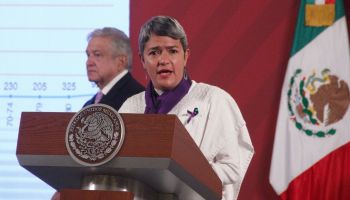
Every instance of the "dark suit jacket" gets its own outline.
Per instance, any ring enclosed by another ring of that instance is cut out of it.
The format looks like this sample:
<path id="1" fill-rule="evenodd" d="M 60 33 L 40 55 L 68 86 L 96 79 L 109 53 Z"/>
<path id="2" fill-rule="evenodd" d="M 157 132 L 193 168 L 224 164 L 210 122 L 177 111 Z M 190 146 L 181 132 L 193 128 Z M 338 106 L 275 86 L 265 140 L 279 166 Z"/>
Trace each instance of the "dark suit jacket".
<path id="1" fill-rule="evenodd" d="M 138 81 L 133 78 L 129 72 L 117 82 L 106 95 L 104 95 L 100 102 L 100 103 L 108 105 L 112 107 L 118 111 L 119 109 L 126 99 L 132 96 L 145 90 L 144 86 L 141 85 Z M 83 107 L 87 106 L 88 105 L 94 104 L 95 98 L 96 95 L 89 100 L 85 103 Z"/>

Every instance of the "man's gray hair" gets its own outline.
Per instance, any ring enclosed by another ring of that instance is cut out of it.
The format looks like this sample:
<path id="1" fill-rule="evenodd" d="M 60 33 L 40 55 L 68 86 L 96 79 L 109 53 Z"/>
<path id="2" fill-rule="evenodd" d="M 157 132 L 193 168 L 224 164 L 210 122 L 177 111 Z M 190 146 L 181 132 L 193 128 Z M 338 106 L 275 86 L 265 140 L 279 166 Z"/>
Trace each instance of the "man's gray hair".
<path id="1" fill-rule="evenodd" d="M 176 40 L 179 39 L 184 51 L 188 48 L 187 36 L 183 28 L 177 20 L 171 17 L 167 16 L 157 16 L 153 17 L 144 24 L 141 28 L 139 35 L 138 44 L 139 42 L 139 52 L 142 56 L 144 52 L 145 45 L 149 40 L 152 34 L 154 34 L 158 36 L 167 36 L 172 38 Z"/>
<path id="2" fill-rule="evenodd" d="M 129 38 L 128 37 L 124 32 L 116 28 L 109 27 L 105 27 L 101 29 L 96 29 L 90 33 L 88 34 L 87 39 L 89 42 L 92 38 L 97 37 L 108 37 L 111 39 L 114 53 L 116 55 L 125 54 L 127 57 L 128 62 L 127 64 L 127 68 L 130 72 L 132 65 L 132 51 Z"/>

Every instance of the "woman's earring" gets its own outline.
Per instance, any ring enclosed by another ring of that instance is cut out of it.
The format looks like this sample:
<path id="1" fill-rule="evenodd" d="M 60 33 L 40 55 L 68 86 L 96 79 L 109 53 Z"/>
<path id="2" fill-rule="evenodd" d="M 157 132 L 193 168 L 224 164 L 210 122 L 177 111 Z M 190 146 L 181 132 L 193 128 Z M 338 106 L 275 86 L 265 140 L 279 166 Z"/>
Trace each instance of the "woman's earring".
<path id="1" fill-rule="evenodd" d="M 184 68 L 184 75 L 183 76 L 186 81 L 188 78 L 187 70 L 185 66 Z"/>

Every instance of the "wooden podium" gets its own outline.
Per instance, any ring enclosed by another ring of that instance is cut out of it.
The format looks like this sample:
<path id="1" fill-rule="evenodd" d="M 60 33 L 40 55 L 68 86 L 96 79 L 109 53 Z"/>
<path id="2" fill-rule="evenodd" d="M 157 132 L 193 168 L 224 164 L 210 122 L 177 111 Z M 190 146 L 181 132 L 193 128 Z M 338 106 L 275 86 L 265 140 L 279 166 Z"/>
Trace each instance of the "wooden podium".
<path id="1" fill-rule="evenodd" d="M 80 189 L 84 176 L 93 175 L 106 175 L 126 177 L 140 181 L 154 190 L 158 193 L 174 194 L 180 199 L 208 199 L 212 200 L 221 199 L 222 188 L 221 182 L 209 164 L 184 127 L 175 115 L 167 115 L 121 114 L 125 127 L 125 138 L 122 147 L 117 155 L 110 161 L 98 167 L 89 167 L 78 164 L 70 156 L 65 145 L 65 132 L 70 120 L 75 113 L 43 112 L 23 112 L 21 117 L 16 154 L 20 165 L 57 190 L 82 193 L 87 192 Z"/>

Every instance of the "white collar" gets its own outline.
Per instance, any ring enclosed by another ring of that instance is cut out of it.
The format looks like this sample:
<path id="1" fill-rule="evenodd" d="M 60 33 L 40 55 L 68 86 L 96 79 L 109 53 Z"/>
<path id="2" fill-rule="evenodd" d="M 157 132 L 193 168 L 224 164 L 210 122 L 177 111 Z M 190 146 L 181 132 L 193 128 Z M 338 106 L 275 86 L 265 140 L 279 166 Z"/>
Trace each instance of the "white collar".
<path id="1" fill-rule="evenodd" d="M 118 81 L 128 73 L 128 70 L 125 69 L 116 76 L 101 90 L 104 95 L 106 95 Z"/>
<path id="2" fill-rule="evenodd" d="M 162 90 L 154 88 L 155 91 L 159 96 L 163 94 L 165 92 Z"/>

